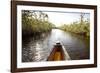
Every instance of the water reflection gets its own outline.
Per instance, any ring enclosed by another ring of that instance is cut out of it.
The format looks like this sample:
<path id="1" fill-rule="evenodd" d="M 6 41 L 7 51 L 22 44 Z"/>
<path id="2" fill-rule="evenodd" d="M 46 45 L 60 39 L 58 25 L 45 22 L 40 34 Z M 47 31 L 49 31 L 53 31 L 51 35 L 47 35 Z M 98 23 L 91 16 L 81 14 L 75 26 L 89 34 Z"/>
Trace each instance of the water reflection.
<path id="1" fill-rule="evenodd" d="M 57 29 L 52 29 L 51 33 L 45 34 L 40 35 L 42 36 L 34 37 L 35 36 L 28 38 L 24 38 L 22 44 L 22 61 L 25 62 L 33 62 L 38 61 L 36 62 L 41 61 L 46 61 L 47 58 L 52 50 L 53 47 L 56 42 L 59 41 L 64 45 L 70 56 L 72 60 L 83 59 L 89 59 L 89 40 L 86 39 L 82 36 L 78 36 L 74 34 L 64 32 L 64 31 Z"/>

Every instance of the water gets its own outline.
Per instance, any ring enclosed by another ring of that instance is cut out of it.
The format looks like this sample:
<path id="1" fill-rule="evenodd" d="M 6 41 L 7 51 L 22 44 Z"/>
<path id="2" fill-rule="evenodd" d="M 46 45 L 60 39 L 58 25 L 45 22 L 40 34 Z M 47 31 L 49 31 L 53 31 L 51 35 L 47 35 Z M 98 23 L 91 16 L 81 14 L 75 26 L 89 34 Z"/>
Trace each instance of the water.
<path id="1" fill-rule="evenodd" d="M 47 59 L 47 58 L 52 50 L 53 47 L 57 41 L 61 42 L 64 46 L 66 49 L 66 50 L 71 58 L 71 60 L 78 60 L 85 59 L 89 59 L 89 40 L 82 36 L 77 35 L 67 32 L 61 31 L 63 30 L 56 29 L 52 29 L 52 31 L 51 32 L 47 34 L 43 34 L 40 36 L 34 37 L 34 36 L 32 37 L 24 38 L 22 44 L 22 62 L 35 62 L 46 61 Z"/>

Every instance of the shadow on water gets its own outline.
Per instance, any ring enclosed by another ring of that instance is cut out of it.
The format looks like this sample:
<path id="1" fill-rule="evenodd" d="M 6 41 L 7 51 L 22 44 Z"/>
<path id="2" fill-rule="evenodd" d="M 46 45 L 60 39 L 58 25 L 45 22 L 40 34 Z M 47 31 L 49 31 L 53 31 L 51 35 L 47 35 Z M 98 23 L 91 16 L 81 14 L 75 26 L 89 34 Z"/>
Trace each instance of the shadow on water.
<path id="1" fill-rule="evenodd" d="M 71 43 L 72 44 L 65 44 L 63 45 L 67 48 L 66 49 L 71 57 L 72 60 L 76 60 L 89 59 L 90 57 L 90 42 L 89 38 L 86 37 L 81 35 L 78 35 L 67 32 L 67 34 L 69 34 L 72 39 L 73 39 Z"/>
<path id="2" fill-rule="evenodd" d="M 63 44 L 66 49 L 66 50 L 69 54 L 72 60 L 78 60 L 85 59 L 89 59 L 89 53 L 90 55 L 89 50 L 89 39 L 87 39 L 83 36 L 79 36 L 79 35 L 72 34 L 68 32 L 67 33 L 61 30 L 57 29 L 52 29 L 52 31 L 48 33 L 45 33 L 44 35 L 44 33 L 39 36 L 36 36 L 26 37 L 22 39 L 22 62 L 35 62 L 42 61 L 46 61 L 47 58 L 52 50 L 53 47 L 56 42 L 59 41 Z"/>
<path id="3" fill-rule="evenodd" d="M 46 48 L 48 47 L 46 42 L 47 40 L 47 38 L 50 33 L 49 31 L 49 33 L 45 33 L 44 35 L 44 33 L 40 35 L 36 36 L 29 36 L 31 37 L 27 36 L 28 37 L 23 37 L 22 42 L 22 62 L 32 62 L 39 61 L 43 61 L 47 58 L 45 57 L 48 56 L 48 51 L 50 51 Z"/>

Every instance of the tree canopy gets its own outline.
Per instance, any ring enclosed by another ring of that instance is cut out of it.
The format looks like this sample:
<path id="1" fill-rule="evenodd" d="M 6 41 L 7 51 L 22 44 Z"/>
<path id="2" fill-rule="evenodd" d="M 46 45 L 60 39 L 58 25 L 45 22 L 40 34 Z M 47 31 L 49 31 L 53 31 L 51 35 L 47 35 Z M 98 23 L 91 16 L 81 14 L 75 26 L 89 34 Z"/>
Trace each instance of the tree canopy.
<path id="1" fill-rule="evenodd" d="M 59 28 L 65 31 L 70 32 L 81 35 L 88 36 L 89 38 L 90 34 L 90 24 L 89 19 L 85 20 L 84 17 L 84 15 L 86 14 L 82 13 L 81 12 L 80 19 L 81 20 L 73 22 L 70 24 L 65 25 L 67 24 L 65 24 L 60 27 Z"/>
<path id="2" fill-rule="evenodd" d="M 31 35 L 29 34 L 34 34 L 38 33 L 47 32 L 51 30 L 53 28 L 51 27 L 55 27 L 53 26 L 55 25 L 48 21 L 49 18 L 47 14 L 41 11 L 27 10 L 22 10 L 22 27 L 23 35 L 29 35 L 27 34 Z"/>

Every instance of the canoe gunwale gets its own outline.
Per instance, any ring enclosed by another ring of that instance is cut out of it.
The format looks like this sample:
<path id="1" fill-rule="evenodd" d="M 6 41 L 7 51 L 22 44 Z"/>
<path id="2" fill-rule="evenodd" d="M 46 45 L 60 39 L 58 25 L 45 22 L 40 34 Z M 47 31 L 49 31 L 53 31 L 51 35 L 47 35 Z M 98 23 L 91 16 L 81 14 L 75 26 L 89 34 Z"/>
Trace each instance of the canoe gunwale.
<path id="1" fill-rule="evenodd" d="M 54 45 L 54 47 L 51 52 L 47 59 L 47 61 L 56 61 L 54 58 L 54 56 L 56 52 L 60 52 L 61 54 L 61 59 L 58 61 L 69 60 L 70 60 L 70 57 L 67 52 L 64 51 L 66 51 L 64 46 L 60 43 L 56 43 L 56 45 Z"/>

